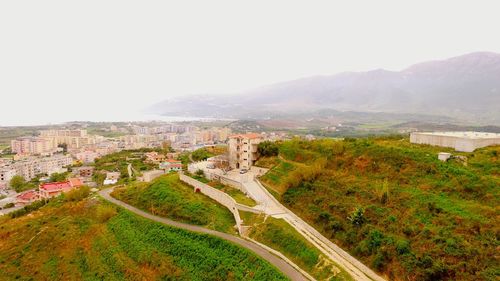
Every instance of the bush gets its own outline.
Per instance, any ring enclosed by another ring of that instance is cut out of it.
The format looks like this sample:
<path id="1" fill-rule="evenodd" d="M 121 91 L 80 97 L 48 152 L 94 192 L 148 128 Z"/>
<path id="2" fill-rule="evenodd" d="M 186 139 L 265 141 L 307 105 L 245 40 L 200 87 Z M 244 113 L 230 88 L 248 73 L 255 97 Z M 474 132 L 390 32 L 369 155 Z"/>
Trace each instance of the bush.
<path id="1" fill-rule="evenodd" d="M 15 206 L 15 204 L 11 202 L 12 203 L 8 203 L 2 207 L 5 209 L 8 208 L 11 208 Z"/>
<path id="2" fill-rule="evenodd" d="M 357 227 L 361 227 L 366 221 L 366 219 L 364 215 L 364 209 L 362 208 L 358 208 L 352 212 L 349 216 L 348 219 L 353 225 Z"/>
<path id="3" fill-rule="evenodd" d="M 21 209 L 15 211 L 11 213 L 10 212 L 10 217 L 13 218 L 21 217 L 22 216 L 37 210 L 46 205 L 49 201 L 50 200 L 39 200 L 41 201 L 36 201 L 29 205 L 25 206 Z"/>
<path id="4" fill-rule="evenodd" d="M 273 156 L 277 156 L 279 152 L 279 147 L 277 143 L 269 141 L 265 141 L 258 144 L 258 149 L 257 147 L 258 153 L 262 156 L 269 156 L 267 157 Z"/>
<path id="5" fill-rule="evenodd" d="M 90 188 L 86 186 L 85 186 L 78 188 L 69 192 L 65 193 L 64 196 L 65 201 L 79 201 L 85 198 L 89 195 L 90 191 Z"/>
<path id="6" fill-rule="evenodd" d="M 16 175 L 10 180 L 10 186 L 17 192 L 23 191 L 22 190 L 23 187 L 26 183 L 25 179 L 22 176 Z"/>
<path id="7" fill-rule="evenodd" d="M 108 205 L 99 205 L 96 210 L 96 217 L 98 221 L 102 223 L 107 222 L 110 218 L 114 217 L 117 213 L 116 209 L 112 206 Z"/>
<path id="8" fill-rule="evenodd" d="M 204 148 L 202 148 L 195 150 L 192 154 L 192 159 L 195 161 L 200 161 L 205 160 L 210 157 L 214 156 L 213 154 L 208 151 L 208 150 Z"/>

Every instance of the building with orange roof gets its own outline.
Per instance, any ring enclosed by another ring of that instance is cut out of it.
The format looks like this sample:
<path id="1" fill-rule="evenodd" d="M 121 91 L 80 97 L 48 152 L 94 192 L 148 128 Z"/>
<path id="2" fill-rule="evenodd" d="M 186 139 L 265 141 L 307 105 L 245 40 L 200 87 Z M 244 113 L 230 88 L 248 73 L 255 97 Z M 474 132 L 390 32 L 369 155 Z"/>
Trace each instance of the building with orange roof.
<path id="1" fill-rule="evenodd" d="M 247 133 L 245 134 L 238 134 L 229 136 L 228 144 L 229 160 L 229 164 L 231 168 L 236 169 L 250 169 L 250 167 L 254 165 L 259 156 L 257 149 L 258 145 L 263 139 L 262 134 L 252 133 Z"/>
<path id="2" fill-rule="evenodd" d="M 21 193 L 16 196 L 16 205 L 19 206 L 27 205 L 33 203 L 33 202 L 41 199 L 40 193 L 34 190 L 30 190 Z"/>
<path id="3" fill-rule="evenodd" d="M 60 182 L 42 183 L 39 188 L 40 196 L 42 198 L 51 198 L 59 195 L 62 193 L 68 192 L 79 187 L 83 185 L 82 181 L 78 178 L 70 178 L 69 180 L 62 182 Z"/>

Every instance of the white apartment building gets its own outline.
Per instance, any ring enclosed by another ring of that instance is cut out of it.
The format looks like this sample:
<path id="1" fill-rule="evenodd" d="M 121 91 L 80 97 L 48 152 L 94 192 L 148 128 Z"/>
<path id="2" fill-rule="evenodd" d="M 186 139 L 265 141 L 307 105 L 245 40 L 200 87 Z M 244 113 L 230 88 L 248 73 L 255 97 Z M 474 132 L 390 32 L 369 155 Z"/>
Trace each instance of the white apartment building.
<path id="1" fill-rule="evenodd" d="M 72 164 L 73 160 L 70 155 L 54 155 L 49 157 L 29 158 L 14 162 L 11 166 L 15 171 L 16 174 L 22 176 L 27 180 L 33 179 L 36 175 L 41 174 L 47 174 L 49 175 L 56 172 L 64 172 L 63 166 L 64 167 Z"/>
<path id="2" fill-rule="evenodd" d="M 492 145 L 496 145 L 500 144 L 500 134 L 495 133 L 477 132 L 413 132 L 410 136 L 410 143 L 427 144 L 437 146 L 454 148 L 456 151 L 473 152 L 475 149 Z"/>
<path id="3" fill-rule="evenodd" d="M 79 130 L 44 130 L 40 131 L 40 136 L 51 141 L 53 146 L 55 147 L 60 144 L 67 144 L 69 149 L 78 149 L 86 146 L 93 145 L 104 139 L 102 137 L 98 136 L 87 135 L 87 130 L 77 129 Z"/>
<path id="4" fill-rule="evenodd" d="M 76 159 L 81 161 L 84 163 L 91 163 L 95 161 L 95 159 L 99 157 L 100 156 L 99 153 L 92 151 L 81 151 L 83 152 L 76 153 L 75 156 Z"/>
<path id="5" fill-rule="evenodd" d="M 229 154 L 229 164 L 231 168 L 236 169 L 250 169 L 250 167 L 254 165 L 259 156 L 257 150 L 258 144 L 264 139 L 260 134 L 252 133 L 248 133 L 246 134 L 241 134 L 229 136 L 228 146 Z"/>
<path id="6" fill-rule="evenodd" d="M 12 151 L 18 154 L 29 155 L 33 155 L 54 152 L 56 147 L 50 139 L 39 137 L 20 137 L 11 141 L 11 147 Z"/>
<path id="7" fill-rule="evenodd" d="M 5 184 L 9 183 L 12 178 L 13 177 L 17 174 L 16 173 L 14 169 L 10 167 L 0 167 L 0 183 L 5 183 Z"/>

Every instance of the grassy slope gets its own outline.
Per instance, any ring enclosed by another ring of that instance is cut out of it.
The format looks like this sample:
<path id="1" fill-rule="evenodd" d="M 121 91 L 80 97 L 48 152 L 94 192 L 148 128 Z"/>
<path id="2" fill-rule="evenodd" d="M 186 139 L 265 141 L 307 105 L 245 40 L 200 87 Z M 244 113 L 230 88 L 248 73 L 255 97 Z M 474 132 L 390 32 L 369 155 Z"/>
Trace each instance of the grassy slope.
<path id="1" fill-rule="evenodd" d="M 459 153 L 468 157 L 468 167 L 455 160 L 445 163 L 437 161 L 437 152 L 450 150 L 436 147 L 413 145 L 406 140 L 382 138 L 362 140 L 301 142 L 293 141 L 283 144 L 280 150 L 283 161 L 261 179 L 271 189 L 282 202 L 328 237 L 358 257 L 366 264 L 392 278 L 403 280 L 407 278 L 418 280 L 490 280 L 500 276 L 500 269 L 495 250 L 498 246 L 498 216 L 500 176 L 500 147 L 491 147 L 478 150 L 473 153 Z M 358 207 L 364 209 L 363 223 L 353 224 L 348 218 Z"/>
<path id="2" fill-rule="evenodd" d="M 217 230 L 229 233 L 235 233 L 234 227 L 235 222 L 231 212 L 213 200 L 200 193 L 194 193 L 192 187 L 181 182 L 177 174 L 171 173 L 157 179 L 150 183 L 134 183 L 125 188 L 116 189 L 112 194 L 116 198 L 139 208 L 157 215 L 167 217 L 175 220 L 198 225 Z"/>
<path id="3" fill-rule="evenodd" d="M 301 268 L 318 280 L 353 280 L 350 276 L 338 266 L 327 258 L 317 249 L 284 220 L 270 217 L 265 218 L 263 215 L 259 215 L 248 212 L 239 211 L 245 225 L 253 226 L 248 234 L 249 237 L 274 249 L 282 253 Z"/>
<path id="4" fill-rule="evenodd" d="M 248 251 L 223 240 L 206 235 L 194 233 L 162 225 L 136 216 L 131 213 L 95 199 L 85 199 L 79 202 L 53 202 L 30 215 L 14 219 L 0 218 L 0 279 L 5 280 L 184 280 L 285 280 L 285 277 L 269 264 Z"/>

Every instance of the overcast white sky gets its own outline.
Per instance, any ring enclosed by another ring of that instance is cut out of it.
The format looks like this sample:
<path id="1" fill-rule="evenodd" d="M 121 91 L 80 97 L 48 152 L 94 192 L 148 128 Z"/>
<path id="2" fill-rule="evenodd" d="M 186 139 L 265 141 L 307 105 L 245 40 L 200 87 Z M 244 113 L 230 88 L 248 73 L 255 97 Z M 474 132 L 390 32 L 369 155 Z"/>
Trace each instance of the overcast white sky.
<path id="1" fill-rule="evenodd" d="M 499 20 L 500 1 L 380 1 L 271 1 L 203 1 L 109 1 L 103 0 L 65 1 L 0 1 L 0 125 L 28 124 L 80 120 L 105 120 L 134 119 L 140 109 L 170 96 L 211 93 L 227 93 L 275 82 L 307 76 L 379 68 L 398 70 L 417 62 L 450 57 L 476 51 L 500 52 Z"/>

